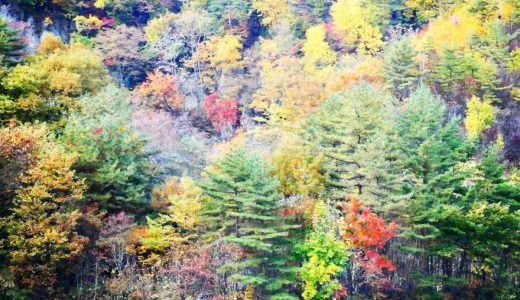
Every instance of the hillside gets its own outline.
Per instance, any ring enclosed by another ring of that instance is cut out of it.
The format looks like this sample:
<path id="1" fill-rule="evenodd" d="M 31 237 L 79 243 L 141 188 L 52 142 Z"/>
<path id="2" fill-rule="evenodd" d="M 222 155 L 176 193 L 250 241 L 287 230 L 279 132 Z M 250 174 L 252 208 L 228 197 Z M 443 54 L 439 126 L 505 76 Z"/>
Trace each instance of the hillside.
<path id="1" fill-rule="evenodd" d="M 250 0 L 21 0 L 0 2 L 0 232 L 0 299 L 196 299 L 200 300 L 267 299 L 520 299 L 520 0 Z"/>

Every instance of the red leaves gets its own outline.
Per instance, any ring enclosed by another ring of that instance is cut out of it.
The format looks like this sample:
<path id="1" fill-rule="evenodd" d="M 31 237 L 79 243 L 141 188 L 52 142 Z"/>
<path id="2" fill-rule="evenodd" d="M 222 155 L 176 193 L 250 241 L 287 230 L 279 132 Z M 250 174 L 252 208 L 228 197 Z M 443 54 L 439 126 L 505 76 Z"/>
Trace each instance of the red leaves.
<path id="1" fill-rule="evenodd" d="M 356 260 L 364 271 L 368 280 L 377 285 L 382 282 L 383 270 L 394 271 L 395 267 L 390 260 L 381 256 L 378 251 L 383 249 L 388 241 L 392 238 L 396 236 L 396 230 L 400 227 L 394 223 L 386 225 L 383 219 L 366 207 L 364 207 L 362 202 L 352 197 L 347 196 L 347 203 L 341 203 L 340 206 L 345 212 L 345 229 L 343 233 L 344 238 L 351 241 L 354 245 L 359 250 L 360 254 Z"/>
<path id="2" fill-rule="evenodd" d="M 103 128 L 99 127 L 98 127 L 93 131 L 93 135 L 99 135 L 103 133 Z"/>
<path id="3" fill-rule="evenodd" d="M 204 109 L 209 119 L 216 130 L 221 131 L 225 126 L 230 125 L 236 125 L 239 118 L 240 112 L 238 105 L 238 101 L 234 98 L 220 99 L 220 95 L 214 93 L 206 97 L 204 105 Z"/>
<path id="4" fill-rule="evenodd" d="M 346 229 L 344 235 L 344 237 L 353 241 L 355 245 L 365 248 L 369 248 L 382 249 L 387 242 L 392 238 L 396 236 L 395 230 L 399 228 L 398 224 L 392 223 L 386 226 L 382 218 L 371 212 L 369 208 L 364 207 L 361 202 L 351 197 L 347 197 L 348 203 L 344 203 L 340 206 L 348 212 L 345 217 Z"/>
<path id="5" fill-rule="evenodd" d="M 103 17 L 101 21 L 102 21 L 100 27 L 104 29 L 107 27 L 114 27 L 116 24 L 115 20 L 110 18 Z"/>

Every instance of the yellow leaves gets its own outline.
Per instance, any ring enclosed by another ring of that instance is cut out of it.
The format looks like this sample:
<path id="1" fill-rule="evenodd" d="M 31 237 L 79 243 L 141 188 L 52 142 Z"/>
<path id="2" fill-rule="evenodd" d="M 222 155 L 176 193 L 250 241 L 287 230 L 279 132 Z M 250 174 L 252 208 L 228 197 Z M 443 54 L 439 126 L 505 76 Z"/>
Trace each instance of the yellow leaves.
<path id="1" fill-rule="evenodd" d="M 96 8 L 100 8 L 101 9 L 105 7 L 105 5 L 110 1 L 108 0 L 95 0 L 94 5 Z"/>
<path id="2" fill-rule="evenodd" d="M 45 16 L 44 23 L 44 24 L 48 25 L 52 25 L 53 23 L 52 17 L 51 19 L 48 15 L 46 18 Z"/>
<path id="3" fill-rule="evenodd" d="M 291 13 L 289 1 L 285 0 L 253 0 L 252 4 L 253 8 L 257 10 L 262 17 L 261 23 L 267 26 L 272 26 L 277 23 L 282 19 L 291 19 Z"/>
<path id="4" fill-rule="evenodd" d="M 96 16 L 90 15 L 87 17 L 79 15 L 72 19 L 75 21 L 77 30 L 80 31 L 91 29 L 96 29 L 100 27 L 102 23 L 102 21 Z"/>
<path id="5" fill-rule="evenodd" d="M 273 61 L 265 60 L 261 62 L 261 78 L 262 86 L 254 95 L 251 107 L 269 114 L 271 123 L 282 126 L 291 126 L 298 125 L 294 122 L 304 117 L 306 113 L 313 111 L 323 100 L 322 89 L 323 85 L 321 81 L 313 76 L 305 72 L 302 63 L 297 57 L 285 56 L 277 60 Z"/>
<path id="6" fill-rule="evenodd" d="M 444 48 L 463 49 L 469 47 L 470 37 L 475 34 L 479 35 L 483 33 L 483 27 L 481 22 L 476 15 L 468 11 L 467 5 L 456 9 L 451 13 L 441 16 L 433 21 L 426 31 L 420 38 L 423 40 L 429 40 L 434 48 L 439 52 Z"/>
<path id="7" fill-rule="evenodd" d="M 80 215 L 77 211 L 70 211 L 70 207 L 74 207 L 76 201 L 82 198 L 85 187 L 82 181 L 76 179 L 71 169 L 76 157 L 66 151 L 53 139 L 44 126 L 31 127 L 27 126 L 5 128 L 0 131 L 0 145 L 10 144 L 11 147 L 18 148 L 16 140 L 29 141 L 32 148 L 31 159 L 27 159 L 19 154 L 17 163 L 22 165 L 24 172 L 18 177 L 16 195 L 13 202 L 8 204 L 12 213 L 11 218 L 0 220 L 1 226 L 6 229 L 7 236 L 5 240 L 8 251 L 7 257 L 10 264 L 16 266 L 12 270 L 17 276 L 29 281 L 33 284 L 47 287 L 53 284 L 57 265 L 60 261 L 74 258 L 83 248 L 87 239 L 78 235 L 75 231 L 76 222 Z M 33 267 L 38 264 L 37 270 Z"/>
<path id="8" fill-rule="evenodd" d="M 158 217 L 154 219 L 147 217 L 147 227 L 143 235 L 139 240 L 140 245 L 137 250 L 146 256 L 143 262 L 149 264 L 156 263 L 161 259 L 159 255 L 165 253 L 173 248 L 178 249 L 184 247 L 197 238 L 201 228 L 202 223 L 201 214 L 204 197 L 201 190 L 190 177 L 184 177 L 178 178 L 174 177 L 167 180 L 159 190 L 154 191 L 154 204 L 160 203 L 163 213 L 159 213 Z M 163 203 L 165 199 L 168 203 Z"/>
<path id="9" fill-rule="evenodd" d="M 48 32 L 43 35 L 41 39 L 40 44 L 37 50 L 37 53 L 42 54 L 49 54 L 53 52 L 58 49 L 64 49 L 64 46 L 60 39 L 51 33 Z"/>
<path id="10" fill-rule="evenodd" d="M 346 56 L 338 63 L 339 67 L 338 76 L 333 77 L 327 81 L 326 94 L 330 95 L 345 89 L 351 85 L 363 81 L 368 82 L 377 87 L 383 87 L 385 81 L 382 76 L 384 73 L 382 61 L 380 58 L 372 56 L 365 57 L 360 61 L 349 56 Z"/>
<path id="11" fill-rule="evenodd" d="M 53 90 L 62 92 L 65 94 L 78 94 L 81 90 L 81 75 L 69 72 L 65 70 L 61 70 L 53 75 L 50 80 L 50 86 Z"/>
<path id="12" fill-rule="evenodd" d="M 375 13 L 376 7 L 372 5 L 362 5 L 362 1 L 358 0 L 340 0 L 331 6 L 331 14 L 335 28 L 341 35 L 344 42 L 356 48 L 360 54 L 373 54 L 380 50 L 383 44 L 381 31 L 376 25 L 378 21 Z"/>
<path id="13" fill-rule="evenodd" d="M 474 139 L 478 139 L 483 131 L 491 127 L 491 125 L 495 120 L 495 116 L 492 105 L 487 102 L 483 102 L 477 97 L 473 96 L 467 104 L 466 117 L 464 121 L 465 126 L 467 131 L 468 137 Z"/>
<path id="14" fill-rule="evenodd" d="M 303 61 L 306 71 L 321 77 L 329 75 L 332 70 L 332 66 L 336 59 L 336 54 L 325 40 L 326 31 L 324 25 L 320 24 L 309 28 L 306 33 L 306 41 L 302 49 L 304 53 Z"/>
<path id="15" fill-rule="evenodd" d="M 319 155 L 316 155 L 302 145 L 302 141 L 295 137 L 291 138 L 287 137 L 284 142 L 271 158 L 275 165 L 274 173 L 277 175 L 281 185 L 281 191 L 286 195 L 295 195 L 299 194 L 304 196 L 317 194 L 325 188 L 325 178 L 322 173 L 323 158 Z"/>
<path id="16" fill-rule="evenodd" d="M 228 34 L 222 37 L 216 36 L 211 37 L 210 39 L 204 42 L 192 58 L 192 62 L 206 62 L 212 67 L 218 70 L 226 70 L 236 68 L 242 66 L 242 53 L 241 55 L 242 46 L 240 37 Z"/>
<path id="17" fill-rule="evenodd" d="M 160 39 L 161 35 L 168 31 L 168 29 L 176 18 L 176 15 L 172 13 L 167 13 L 157 18 L 151 19 L 148 23 L 144 29 L 146 40 L 150 43 L 156 42 Z"/>
<path id="18" fill-rule="evenodd" d="M 217 67 L 221 69 L 227 69 L 234 68 L 238 67 L 242 65 L 241 59 L 242 57 L 241 53 L 242 47 L 241 41 L 239 37 L 232 35 L 226 35 L 221 38 L 215 38 L 211 39 L 209 44 L 211 55 L 210 62 L 212 66 Z"/>

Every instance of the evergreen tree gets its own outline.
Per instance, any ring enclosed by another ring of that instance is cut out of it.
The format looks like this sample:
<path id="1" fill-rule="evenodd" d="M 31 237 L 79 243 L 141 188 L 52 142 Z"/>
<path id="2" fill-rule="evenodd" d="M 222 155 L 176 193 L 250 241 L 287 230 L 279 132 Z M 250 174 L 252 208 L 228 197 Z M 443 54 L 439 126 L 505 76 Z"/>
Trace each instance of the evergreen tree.
<path id="1" fill-rule="evenodd" d="M 456 50 L 451 48 L 447 48 L 443 50 L 443 51 L 438 64 L 435 68 L 434 73 L 434 78 L 435 82 L 439 84 L 443 91 L 448 94 L 455 92 L 455 87 L 460 84 L 462 80 L 466 78 L 467 74 L 466 64 L 466 60 L 464 56 L 458 54 Z"/>
<path id="2" fill-rule="evenodd" d="M 218 233 L 219 238 L 225 241 L 239 246 L 248 254 L 246 259 L 236 263 L 224 265 L 220 270 L 234 272 L 231 278 L 243 284 L 259 286 L 259 295 L 266 297 L 285 299 L 291 297 L 280 293 L 283 285 L 290 283 L 290 269 L 285 269 L 286 261 L 283 251 L 286 245 L 289 226 L 285 225 L 278 213 L 281 208 L 279 202 L 281 196 L 278 190 L 279 182 L 275 176 L 270 175 L 269 169 L 258 156 L 247 154 L 244 150 L 240 149 L 228 154 L 213 166 L 213 171 L 208 172 L 208 181 L 201 186 L 211 200 L 205 212 L 209 224 L 213 231 Z"/>
<path id="3" fill-rule="evenodd" d="M 241 22 L 245 21 L 249 16 L 252 10 L 251 1 L 239 0 L 210 0 L 206 2 L 206 8 L 209 14 L 219 20 L 226 22 L 229 27 L 237 26 L 233 21 Z"/>
<path id="4" fill-rule="evenodd" d="M 20 35 L 19 31 L 11 27 L 10 22 L 4 18 L 0 16 L 0 66 L 11 66 L 15 64 L 19 61 L 23 54 L 26 45 Z"/>
<path id="5" fill-rule="evenodd" d="M 121 90 L 113 86 L 109 86 L 95 96 L 84 96 L 80 101 L 80 111 L 71 116 L 63 133 L 62 140 L 64 144 L 70 151 L 77 152 L 79 157 L 74 166 L 78 176 L 84 179 L 89 188 L 85 194 L 85 198 L 92 203 L 97 203 L 101 208 L 113 211 L 125 209 L 131 212 L 142 212 L 146 210 L 149 201 L 148 196 L 151 191 L 153 180 L 153 168 L 147 161 L 148 154 L 143 151 L 143 141 L 128 128 L 131 121 L 131 106 Z"/>
<path id="6" fill-rule="evenodd" d="M 399 99 L 409 96 L 411 90 L 418 79 L 418 65 L 415 59 L 416 53 L 412 45 L 410 38 L 406 37 L 395 41 L 389 45 L 385 52 L 383 68 L 384 70 L 384 77 L 386 81 L 386 88 L 393 92 Z"/>
<path id="7" fill-rule="evenodd" d="M 390 116 L 394 108 L 389 98 L 366 83 L 353 86 L 348 90 L 332 96 L 323 103 L 316 114 L 309 116 L 306 133 L 308 141 L 316 146 L 316 150 L 324 154 L 326 162 L 324 166 L 327 176 L 327 184 L 335 200 L 342 200 L 346 193 L 363 200 L 370 207 L 380 212 L 394 210 L 402 205 L 401 192 L 405 176 L 402 166 L 398 161 L 399 153 L 395 146 L 395 120 Z"/>
<path id="8" fill-rule="evenodd" d="M 416 90 L 405 100 L 404 111 L 398 116 L 396 128 L 399 138 L 399 142 L 402 152 L 411 153 L 416 150 L 423 142 L 439 130 L 442 126 L 445 119 L 446 109 L 445 105 L 441 98 L 433 95 L 427 87 L 421 86 Z"/>

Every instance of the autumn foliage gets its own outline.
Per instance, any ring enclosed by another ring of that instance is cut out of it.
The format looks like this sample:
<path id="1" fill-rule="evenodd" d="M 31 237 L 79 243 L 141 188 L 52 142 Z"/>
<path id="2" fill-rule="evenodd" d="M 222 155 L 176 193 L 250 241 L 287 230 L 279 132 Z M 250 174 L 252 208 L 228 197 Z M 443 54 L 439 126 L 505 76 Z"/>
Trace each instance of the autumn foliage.
<path id="1" fill-rule="evenodd" d="M 174 76 L 163 72 L 157 69 L 153 72 L 148 74 L 146 81 L 139 86 L 139 90 L 143 96 L 147 98 L 149 105 L 159 109 L 165 109 L 171 112 L 177 110 L 184 108 L 184 97 L 181 92 Z"/>
<path id="2" fill-rule="evenodd" d="M 239 119 L 240 113 L 237 99 L 231 98 L 221 99 L 219 94 L 214 93 L 206 97 L 204 105 L 204 111 L 214 127 L 218 131 L 222 131 L 226 126 L 231 125 L 236 125 Z"/>
<path id="3" fill-rule="evenodd" d="M 395 271 L 395 267 L 391 261 L 380 254 L 387 244 L 389 240 L 396 236 L 396 232 L 400 225 L 394 223 L 386 224 L 382 218 L 373 212 L 360 201 L 350 196 L 346 197 L 347 202 L 339 204 L 344 213 L 344 227 L 342 233 L 344 239 L 352 243 L 357 254 L 353 259 L 354 263 L 359 265 L 364 272 L 367 281 L 373 286 L 377 288 L 386 283 L 386 280 L 383 271 Z"/>

